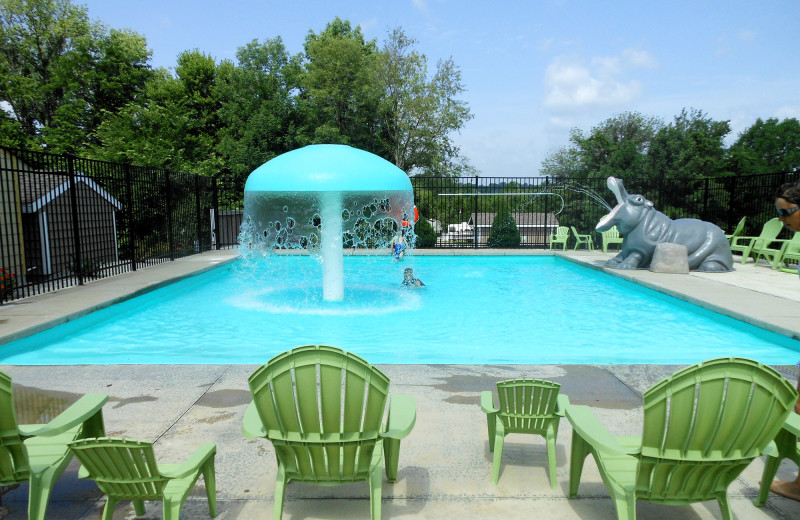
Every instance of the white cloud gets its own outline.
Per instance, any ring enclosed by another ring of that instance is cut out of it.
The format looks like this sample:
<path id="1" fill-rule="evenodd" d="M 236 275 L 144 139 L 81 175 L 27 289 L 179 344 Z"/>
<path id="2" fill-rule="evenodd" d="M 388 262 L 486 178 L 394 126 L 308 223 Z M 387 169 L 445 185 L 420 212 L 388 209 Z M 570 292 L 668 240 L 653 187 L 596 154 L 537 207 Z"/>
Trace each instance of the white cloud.
<path id="1" fill-rule="evenodd" d="M 623 59 L 629 64 L 634 67 L 655 68 L 658 64 L 657 60 L 647 51 L 639 49 L 625 49 L 622 53 Z"/>
<path id="2" fill-rule="evenodd" d="M 427 14 L 428 12 L 428 8 L 426 0 L 412 0 L 412 3 L 415 8 L 423 13 Z"/>
<path id="3" fill-rule="evenodd" d="M 547 109 L 558 111 L 624 105 L 629 103 L 640 96 L 642 89 L 641 83 L 636 80 L 623 81 L 617 77 L 623 72 L 618 58 L 596 58 L 591 61 L 592 69 L 583 64 L 583 60 L 558 56 L 547 68 L 545 74 L 545 85 L 546 91 L 544 104 Z"/>
<path id="4" fill-rule="evenodd" d="M 746 42 L 750 42 L 754 41 L 757 35 L 755 31 L 745 29 L 740 31 L 738 35 L 739 40 Z"/>

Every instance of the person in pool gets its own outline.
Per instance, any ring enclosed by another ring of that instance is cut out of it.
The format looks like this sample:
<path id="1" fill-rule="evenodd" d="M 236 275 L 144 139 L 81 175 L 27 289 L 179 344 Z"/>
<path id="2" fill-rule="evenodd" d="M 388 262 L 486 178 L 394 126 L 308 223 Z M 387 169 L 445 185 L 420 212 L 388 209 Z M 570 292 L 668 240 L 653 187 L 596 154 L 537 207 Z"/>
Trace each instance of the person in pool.
<path id="1" fill-rule="evenodd" d="M 800 232 L 800 181 L 795 181 L 781 185 L 775 194 L 775 206 L 777 213 L 779 219 L 787 229 L 796 232 Z M 794 481 L 775 481 L 771 484 L 770 491 L 777 494 L 796 500 L 800 501 L 800 471 Z M 800 414 L 800 399 L 795 405 L 795 412 Z M 800 391 L 800 376 L 798 379 L 798 391 Z M 800 370 L 800 362 L 797 365 Z"/>
<path id="2" fill-rule="evenodd" d="M 406 268 L 404 271 L 404 279 L 402 285 L 406 287 L 423 287 L 426 285 L 422 281 L 414 277 L 412 268 Z"/>
<path id="3" fill-rule="evenodd" d="M 400 231 L 399 230 L 393 238 L 390 244 L 391 253 L 394 254 L 395 260 L 396 261 L 400 260 L 403 256 L 406 248 L 406 241 L 404 235 L 405 234 Z"/>

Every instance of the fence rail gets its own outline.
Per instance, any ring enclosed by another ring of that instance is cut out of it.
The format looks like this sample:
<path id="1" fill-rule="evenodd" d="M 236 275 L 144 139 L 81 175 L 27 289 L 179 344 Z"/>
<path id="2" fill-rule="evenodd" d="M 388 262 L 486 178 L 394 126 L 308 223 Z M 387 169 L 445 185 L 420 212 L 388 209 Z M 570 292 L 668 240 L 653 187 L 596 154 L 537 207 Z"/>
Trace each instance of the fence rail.
<path id="1" fill-rule="evenodd" d="M 213 249 L 236 247 L 243 214 L 243 182 L 223 173 L 214 177 L 58 155 L 0 148 L 0 303 L 111 276 Z M 558 179 L 550 177 L 488 177 L 460 178 L 412 177 L 414 197 L 421 216 L 432 225 L 437 239 L 429 247 L 485 248 L 495 215 L 505 211 L 512 215 L 520 232 L 520 248 L 547 248 L 550 235 L 558 225 L 574 226 L 582 233 L 590 233 L 596 224 L 616 203 L 604 179 Z M 764 222 L 773 216 L 772 196 L 777 185 L 800 178 L 797 171 L 735 177 L 674 179 L 657 181 L 626 180 L 626 190 L 652 198 L 656 208 L 673 218 L 701 218 L 730 231 L 743 216 L 748 217 L 745 235 L 758 234 Z"/>

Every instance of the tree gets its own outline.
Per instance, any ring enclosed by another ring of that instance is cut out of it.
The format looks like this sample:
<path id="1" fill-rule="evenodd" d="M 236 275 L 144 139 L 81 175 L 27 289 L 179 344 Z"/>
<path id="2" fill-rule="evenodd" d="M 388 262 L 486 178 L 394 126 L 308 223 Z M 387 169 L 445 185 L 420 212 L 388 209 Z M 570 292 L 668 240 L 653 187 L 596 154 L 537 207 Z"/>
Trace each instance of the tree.
<path id="1" fill-rule="evenodd" d="M 598 178 L 603 179 L 612 176 L 624 179 L 641 176 L 646 169 L 646 153 L 654 136 L 663 124 L 659 119 L 643 115 L 637 112 L 626 112 L 608 119 L 592 129 L 588 134 L 578 129 L 571 130 L 570 146 L 555 151 L 548 155 L 543 162 L 541 172 L 560 179 L 571 178 Z"/>
<path id="2" fill-rule="evenodd" d="M 776 118 L 770 118 L 765 121 L 759 118 L 755 123 L 743 132 L 729 149 L 729 169 L 739 175 L 792 171 L 800 168 L 800 121 L 795 118 L 788 118 L 780 121 Z"/>
<path id="3" fill-rule="evenodd" d="M 100 123 L 103 112 L 117 110 L 137 95 L 152 72 L 147 64 L 149 57 L 144 38 L 129 31 L 108 31 L 104 26 L 89 20 L 85 7 L 72 5 L 68 0 L 0 0 L 0 75 L 5 79 L 0 85 L 0 99 L 8 104 L 12 116 L 19 124 L 29 143 L 45 147 L 50 151 L 76 151 L 88 146 L 94 131 Z"/>
<path id="4" fill-rule="evenodd" d="M 336 17 L 319 35 L 310 30 L 305 42 L 305 69 L 302 79 L 302 104 L 307 122 L 306 127 L 309 143 L 348 144 L 372 152 L 379 152 L 378 131 L 374 115 L 378 112 L 380 93 L 375 73 L 376 69 L 377 49 L 375 40 L 366 41 L 359 26 L 353 28 L 349 21 Z"/>
<path id="5" fill-rule="evenodd" d="M 491 248 L 509 248 L 519 246 L 520 240 L 520 234 L 516 224 L 515 220 L 511 214 L 507 209 L 503 208 L 496 214 L 491 227 L 489 236 L 487 242 L 487 246 Z"/>
<path id="6" fill-rule="evenodd" d="M 299 88 L 300 57 L 290 57 L 286 50 L 280 37 L 260 42 L 255 40 L 237 50 L 237 65 L 227 62 L 220 65 L 219 80 L 217 86 L 221 102 L 220 117 L 222 126 L 218 148 L 225 165 L 224 171 L 235 182 L 243 187 L 246 176 L 260 165 L 274 157 L 297 147 L 300 122 L 293 93 Z"/>
<path id="7" fill-rule="evenodd" d="M 420 54 L 413 50 L 416 40 L 407 36 L 400 27 L 390 30 L 380 56 L 378 75 L 383 93 L 381 105 L 381 130 L 387 152 L 395 165 L 407 172 L 435 172 L 441 175 L 460 175 L 468 167 L 450 137 L 452 132 L 460 130 L 466 122 L 473 117 L 466 102 L 457 98 L 464 90 L 460 71 L 451 58 L 437 63 L 437 70 L 433 78 L 428 79 L 427 60 L 424 54 Z"/>

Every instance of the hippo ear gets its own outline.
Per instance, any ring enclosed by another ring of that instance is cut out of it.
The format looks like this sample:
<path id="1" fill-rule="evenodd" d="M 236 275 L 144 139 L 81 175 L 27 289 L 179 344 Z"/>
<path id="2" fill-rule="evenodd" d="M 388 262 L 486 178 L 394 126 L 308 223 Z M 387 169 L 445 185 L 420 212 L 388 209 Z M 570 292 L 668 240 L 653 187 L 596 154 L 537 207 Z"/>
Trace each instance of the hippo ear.
<path id="1" fill-rule="evenodd" d="M 645 199 L 645 205 L 648 207 L 654 207 L 654 204 L 649 200 Z"/>

